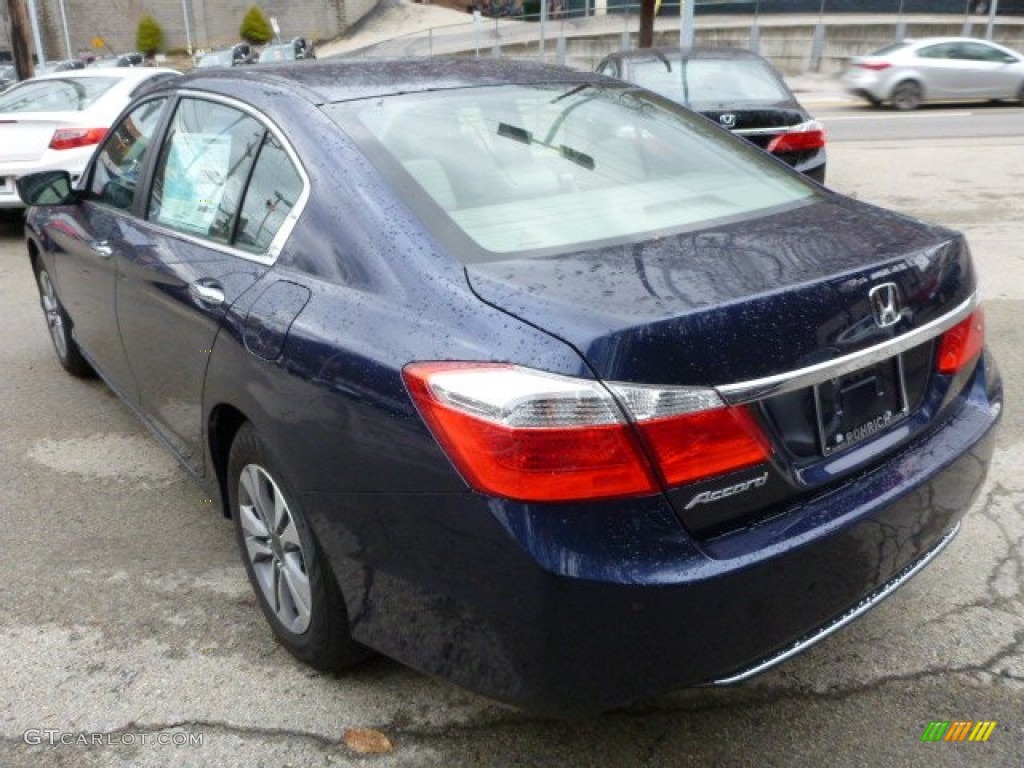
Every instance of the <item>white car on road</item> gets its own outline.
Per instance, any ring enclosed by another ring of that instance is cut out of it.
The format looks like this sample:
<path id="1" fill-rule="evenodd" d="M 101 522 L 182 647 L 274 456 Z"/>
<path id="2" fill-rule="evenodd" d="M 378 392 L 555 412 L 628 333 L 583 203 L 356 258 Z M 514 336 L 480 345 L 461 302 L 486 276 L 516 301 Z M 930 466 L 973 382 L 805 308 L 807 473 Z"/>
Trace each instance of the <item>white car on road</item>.
<path id="1" fill-rule="evenodd" d="M 15 178 L 26 174 L 50 170 L 67 170 L 75 181 L 114 120 L 138 90 L 153 81 L 180 75 L 176 70 L 159 68 L 125 68 L 121 69 L 88 69 L 47 74 L 21 82 L 0 94 L 0 209 L 24 208 L 15 188 Z"/>
<path id="2" fill-rule="evenodd" d="M 949 37 L 899 41 L 865 56 L 854 58 L 843 76 L 843 83 L 847 91 L 865 99 L 876 107 L 888 101 L 897 109 L 914 109 L 925 101 L 944 101 L 984 99 L 1024 101 L 1024 56 L 1006 47 L 983 40 L 968 38 Z"/>

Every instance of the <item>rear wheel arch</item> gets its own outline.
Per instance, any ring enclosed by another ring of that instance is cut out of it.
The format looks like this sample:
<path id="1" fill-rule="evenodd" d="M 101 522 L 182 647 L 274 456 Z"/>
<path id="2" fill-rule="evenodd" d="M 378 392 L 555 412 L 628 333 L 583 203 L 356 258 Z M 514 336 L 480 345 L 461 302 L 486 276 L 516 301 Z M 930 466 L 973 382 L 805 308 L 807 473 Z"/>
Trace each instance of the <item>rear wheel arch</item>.
<path id="1" fill-rule="evenodd" d="M 231 447 L 238 432 L 249 420 L 243 412 L 231 404 L 222 403 L 215 406 L 211 411 L 207 422 L 208 446 L 217 484 L 221 491 L 222 513 L 225 518 L 231 518 L 227 472 Z"/>

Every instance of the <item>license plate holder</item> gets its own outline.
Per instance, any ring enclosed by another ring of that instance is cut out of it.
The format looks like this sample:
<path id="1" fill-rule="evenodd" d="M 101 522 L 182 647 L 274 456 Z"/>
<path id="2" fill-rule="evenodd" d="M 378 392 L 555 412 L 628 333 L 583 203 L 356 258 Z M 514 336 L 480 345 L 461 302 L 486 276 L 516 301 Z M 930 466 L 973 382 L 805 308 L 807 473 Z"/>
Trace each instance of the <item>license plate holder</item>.
<path id="1" fill-rule="evenodd" d="M 814 386 L 814 398 L 820 444 L 823 456 L 828 456 L 856 445 L 888 428 L 909 414 L 902 357 L 898 355 L 875 364 Z"/>

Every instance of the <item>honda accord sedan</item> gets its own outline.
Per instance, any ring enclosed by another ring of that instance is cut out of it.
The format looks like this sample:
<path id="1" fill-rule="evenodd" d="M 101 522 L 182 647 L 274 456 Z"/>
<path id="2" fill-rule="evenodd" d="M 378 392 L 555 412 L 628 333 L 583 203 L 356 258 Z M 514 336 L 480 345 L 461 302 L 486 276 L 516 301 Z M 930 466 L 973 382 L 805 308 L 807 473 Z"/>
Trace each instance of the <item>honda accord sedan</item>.
<path id="1" fill-rule="evenodd" d="M 627 80 L 695 110 L 753 143 L 819 182 L 824 184 L 826 167 L 826 145 L 824 127 L 802 107 L 777 70 L 765 59 L 748 50 L 732 48 L 650 48 L 612 53 L 597 66 L 598 72 Z"/>
<path id="2" fill-rule="evenodd" d="M 116 122 L 77 186 L 61 171 L 22 178 L 28 252 L 57 359 L 73 375 L 98 374 L 159 435 L 232 517 L 244 566 L 269 626 L 291 654 L 321 670 L 344 670 L 373 650 L 481 693 L 539 712 L 565 714 L 598 711 L 681 686 L 743 680 L 818 641 L 882 600 L 934 558 L 955 536 L 986 475 L 1002 402 L 1000 379 L 986 346 L 971 254 L 962 235 L 833 194 L 710 122 L 643 89 L 598 75 L 517 62 L 434 60 L 324 62 L 200 72 L 161 84 L 134 101 Z"/>

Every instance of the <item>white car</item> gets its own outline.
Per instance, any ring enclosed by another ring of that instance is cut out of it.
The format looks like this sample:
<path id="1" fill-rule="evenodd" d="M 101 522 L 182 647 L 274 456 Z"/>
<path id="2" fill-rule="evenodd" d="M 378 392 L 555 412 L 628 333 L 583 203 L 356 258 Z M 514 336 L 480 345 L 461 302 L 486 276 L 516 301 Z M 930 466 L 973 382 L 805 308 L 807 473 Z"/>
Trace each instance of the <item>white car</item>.
<path id="1" fill-rule="evenodd" d="M 181 75 L 176 70 L 162 68 L 126 68 L 122 69 L 88 69 L 47 74 L 21 82 L 0 94 L 0 209 L 24 208 L 15 187 L 15 179 L 26 174 L 51 170 L 67 170 L 76 182 L 93 152 L 115 119 L 137 91 L 153 81 Z"/>
<path id="2" fill-rule="evenodd" d="M 865 56 L 854 58 L 842 78 L 847 91 L 865 99 L 876 107 L 888 101 L 897 109 L 914 109 L 925 101 L 944 101 L 990 99 L 1024 101 L 1024 55 L 1005 47 L 981 39 L 948 37 L 905 40 L 892 44 Z"/>

